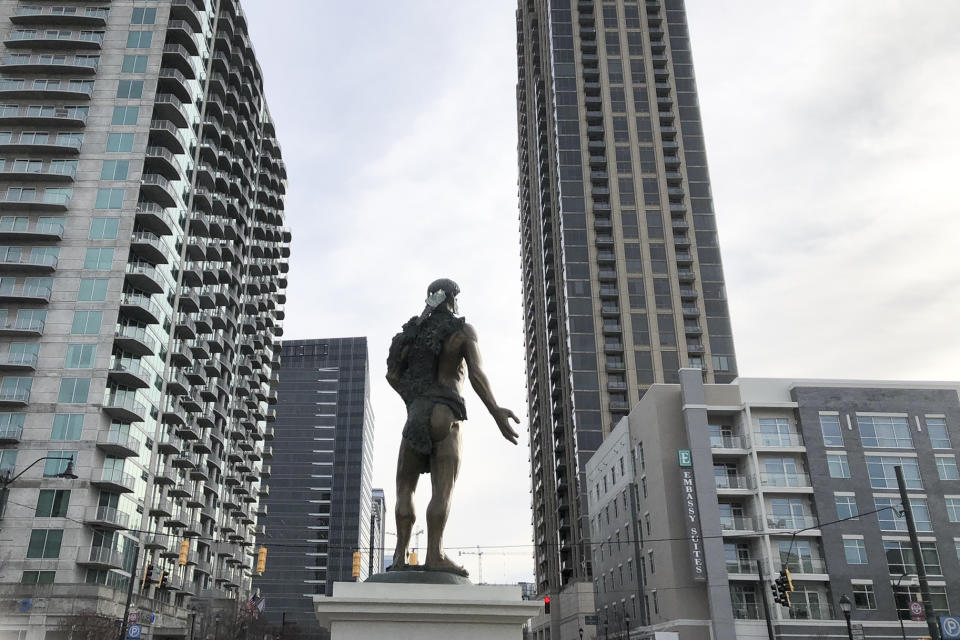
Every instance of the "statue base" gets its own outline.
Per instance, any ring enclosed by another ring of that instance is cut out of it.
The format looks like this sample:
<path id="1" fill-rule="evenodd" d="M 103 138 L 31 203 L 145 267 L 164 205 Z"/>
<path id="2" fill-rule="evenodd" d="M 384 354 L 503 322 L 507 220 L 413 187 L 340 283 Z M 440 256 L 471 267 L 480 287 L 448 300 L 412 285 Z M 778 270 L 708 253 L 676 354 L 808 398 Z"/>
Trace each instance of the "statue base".
<path id="1" fill-rule="evenodd" d="M 465 577 L 453 572 L 428 569 L 421 565 L 407 565 L 400 569 L 393 569 L 371 576 L 365 581 L 366 583 L 423 584 L 458 585 L 472 585 L 471 581 Z"/>
<path id="2" fill-rule="evenodd" d="M 330 631 L 332 640 L 477 640 L 521 640 L 523 623 L 542 612 L 542 601 L 522 600 L 520 586 L 497 586 L 462 584 L 432 584 L 371 582 L 338 582 L 333 585 L 333 597 L 314 596 L 315 609 L 320 625 Z M 443 572 L 415 572 L 428 574 Z"/>

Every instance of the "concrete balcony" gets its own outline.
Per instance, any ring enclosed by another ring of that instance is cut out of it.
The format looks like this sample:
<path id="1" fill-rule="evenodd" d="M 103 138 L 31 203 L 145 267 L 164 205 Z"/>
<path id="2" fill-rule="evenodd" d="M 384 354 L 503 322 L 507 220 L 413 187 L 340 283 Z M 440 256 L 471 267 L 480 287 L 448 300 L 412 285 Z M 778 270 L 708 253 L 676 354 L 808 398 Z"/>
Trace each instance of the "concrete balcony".
<path id="1" fill-rule="evenodd" d="M 122 422 L 141 422 L 145 419 L 146 413 L 146 409 L 145 405 L 137 401 L 132 393 L 125 394 L 121 394 L 109 391 L 105 398 L 102 408 L 106 413 L 116 418 Z"/>
<path id="2" fill-rule="evenodd" d="M 125 293 L 121 295 L 120 304 L 120 311 L 130 318 L 142 322 L 149 324 L 158 324 L 163 316 L 163 313 L 158 305 L 150 297 L 139 294 L 129 293 Z"/>
<path id="3" fill-rule="evenodd" d="M 179 226 L 167 209 L 154 202 L 144 201 L 139 201 L 136 207 L 136 221 L 146 228 L 160 235 L 171 235 L 175 229 Z"/>
<path id="4" fill-rule="evenodd" d="M 135 489 L 135 479 L 133 475 L 116 469 L 100 468 L 91 479 L 91 484 L 116 492 L 125 493 L 132 493 Z"/>
<path id="5" fill-rule="evenodd" d="M 153 355 L 157 349 L 157 342 L 144 328 L 122 324 L 117 326 L 114 338 L 115 344 L 125 351 L 138 356 Z"/>
<path id="6" fill-rule="evenodd" d="M 102 450 L 113 456 L 120 457 L 130 457 L 139 456 L 140 451 L 142 444 L 140 440 L 132 436 L 115 431 L 99 434 L 97 441 L 97 447 Z"/>
<path id="7" fill-rule="evenodd" d="M 135 288 L 150 294 L 156 294 L 163 293 L 165 289 L 164 285 L 165 283 L 164 279 L 155 266 L 147 262 L 133 262 L 126 265 L 125 274 L 126 280 Z"/>
<path id="8" fill-rule="evenodd" d="M 106 21 L 110 10 L 97 7 L 86 7 L 82 9 L 78 8 L 71 12 L 64 11 L 62 7 L 45 7 L 33 5 L 19 5 L 10 17 L 10 21 L 15 24 L 67 25 L 87 27 L 101 27 L 106 25 Z"/>
<path id="9" fill-rule="evenodd" d="M 152 383 L 154 375 L 139 359 L 114 357 L 108 370 L 108 379 L 120 386 L 130 388 L 137 389 L 148 388 Z"/>
<path id="10" fill-rule="evenodd" d="M 99 60 L 75 55 L 67 55 L 39 54 L 35 55 L 23 54 L 10 54 L 0 59 L 0 71 L 7 73 L 43 74 L 49 73 L 56 74 L 92 75 L 96 74 L 99 66 Z"/>
<path id="11" fill-rule="evenodd" d="M 85 523 L 96 528 L 105 529 L 119 530 L 128 528 L 129 519 L 129 515 L 113 507 L 103 506 L 92 506 L 87 509 L 84 518 Z"/>
<path id="12" fill-rule="evenodd" d="M 102 569 L 121 569 L 123 556 L 118 550 L 102 547 L 82 547 L 78 549 L 77 560 L 77 564 L 93 568 Z"/>

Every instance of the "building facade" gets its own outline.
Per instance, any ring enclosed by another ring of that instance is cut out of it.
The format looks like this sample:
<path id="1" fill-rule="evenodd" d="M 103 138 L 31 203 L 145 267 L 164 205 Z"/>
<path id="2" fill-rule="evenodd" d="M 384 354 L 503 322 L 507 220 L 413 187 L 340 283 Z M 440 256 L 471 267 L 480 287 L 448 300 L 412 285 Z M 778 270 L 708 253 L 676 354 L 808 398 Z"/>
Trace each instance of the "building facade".
<path id="1" fill-rule="evenodd" d="M 839 600 L 844 593 L 854 604 L 852 621 L 863 626 L 866 637 L 900 637 L 901 622 L 907 637 L 927 637 L 926 623 L 911 621 L 910 602 L 920 600 L 916 568 L 893 468 L 903 468 L 930 586 L 933 610 L 947 616 L 953 603 L 960 602 L 960 484 L 954 444 L 960 437 L 960 383 L 935 383 L 771 379 L 740 379 L 731 384 L 704 385 L 699 370 L 682 370 L 680 385 L 654 385 L 587 464 L 598 624 L 613 637 L 629 628 L 632 638 L 654 637 L 656 631 L 678 632 L 681 640 L 767 638 L 762 598 L 767 598 L 777 638 L 847 637 Z M 791 570 L 794 588 L 789 609 L 772 603 L 769 585 L 784 567 Z"/>
<path id="2" fill-rule="evenodd" d="M 372 491 L 370 525 L 369 544 L 370 550 L 368 566 L 368 576 L 385 571 L 384 561 L 385 549 L 385 530 L 387 516 L 385 495 L 383 489 L 375 488 Z"/>
<path id="3" fill-rule="evenodd" d="M 371 566 L 371 524 L 374 516 L 372 493 L 373 414 L 371 409 L 367 339 L 361 337 L 283 341 L 277 426 L 273 454 L 277 472 L 271 478 L 270 496 L 265 500 L 270 512 L 264 520 L 268 534 L 262 541 L 270 550 L 266 573 L 254 582 L 269 603 L 266 613 L 272 623 L 295 624 L 301 631 L 326 637 L 319 627 L 313 605 L 313 596 L 331 596 L 334 582 L 352 581 L 353 553 L 361 551 L 360 581 L 366 579 Z M 382 540 L 382 501 L 380 523 Z"/>
<path id="4" fill-rule="evenodd" d="M 0 467 L 9 483 L 0 529 L 0 637 L 38 638 L 88 610 L 119 619 L 130 578 L 135 580 L 133 610 L 139 613 L 144 637 L 183 637 L 192 614 L 200 630 L 217 602 L 226 613 L 250 595 L 255 537 L 267 487 L 276 381 L 290 235 L 284 225 L 285 170 L 263 93 L 263 80 L 238 0 L 181 0 L 76 2 L 0 1 L 0 405 Z M 142 580 L 148 564 L 165 577 L 163 587 Z M 57 478 L 70 461 L 76 479 Z M 183 565 L 177 559 L 184 539 L 190 543 Z"/>
<path id="5" fill-rule="evenodd" d="M 519 0 L 517 14 L 518 71 L 519 199 L 531 449 L 535 570 L 539 594 L 556 593 L 570 583 L 592 578 L 585 503 L 579 489 L 585 462 L 651 383 L 676 381 L 679 367 L 699 367 L 707 382 L 727 382 L 737 374 L 683 0 Z"/>

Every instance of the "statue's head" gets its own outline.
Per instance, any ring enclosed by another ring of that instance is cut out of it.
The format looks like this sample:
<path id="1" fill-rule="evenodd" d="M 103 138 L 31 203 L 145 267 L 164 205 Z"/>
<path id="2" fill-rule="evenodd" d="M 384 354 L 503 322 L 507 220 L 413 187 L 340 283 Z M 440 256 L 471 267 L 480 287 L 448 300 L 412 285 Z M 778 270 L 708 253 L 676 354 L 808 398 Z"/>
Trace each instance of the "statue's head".
<path id="1" fill-rule="evenodd" d="M 426 302 L 427 306 L 434 310 L 438 308 L 446 308 L 453 313 L 457 313 L 457 304 L 456 297 L 460 292 L 459 286 L 452 280 L 446 278 L 442 278 L 432 282 L 428 287 L 428 293 Z"/>

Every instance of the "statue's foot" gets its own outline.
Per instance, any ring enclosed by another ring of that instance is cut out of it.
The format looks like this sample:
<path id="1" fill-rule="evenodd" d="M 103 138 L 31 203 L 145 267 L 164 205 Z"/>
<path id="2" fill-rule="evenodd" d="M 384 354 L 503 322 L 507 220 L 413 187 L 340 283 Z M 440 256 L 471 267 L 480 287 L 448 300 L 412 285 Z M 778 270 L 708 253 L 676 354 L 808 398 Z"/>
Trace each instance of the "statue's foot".
<path id="1" fill-rule="evenodd" d="M 438 557 L 427 557 L 424 566 L 427 570 L 434 571 L 443 571 L 452 573 L 467 578 L 469 575 L 468 571 L 461 566 L 457 564 L 441 553 Z"/>

